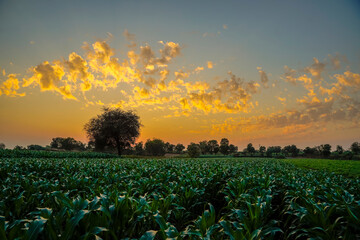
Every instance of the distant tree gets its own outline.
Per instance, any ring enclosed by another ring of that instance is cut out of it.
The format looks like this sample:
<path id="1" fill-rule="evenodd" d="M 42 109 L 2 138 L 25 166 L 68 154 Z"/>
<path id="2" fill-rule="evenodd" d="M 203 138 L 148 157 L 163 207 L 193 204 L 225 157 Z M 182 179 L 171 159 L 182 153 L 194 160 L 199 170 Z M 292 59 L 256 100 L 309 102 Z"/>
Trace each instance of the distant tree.
<path id="1" fill-rule="evenodd" d="M 344 150 L 342 146 L 338 145 L 337 144 L 336 151 L 338 154 L 343 154 Z"/>
<path id="2" fill-rule="evenodd" d="M 75 138 L 67 137 L 68 138 L 56 137 L 58 138 L 53 138 L 51 143 L 50 144 L 51 147 L 53 148 L 69 150 L 73 150 L 76 149 L 81 150 L 85 150 L 85 144 L 84 144 L 81 142 L 74 139 Z"/>
<path id="3" fill-rule="evenodd" d="M 238 149 L 238 147 L 232 144 L 230 144 L 229 147 L 229 153 L 232 154 L 237 153 Z"/>
<path id="4" fill-rule="evenodd" d="M 251 154 L 252 155 L 256 152 L 254 147 L 253 147 L 252 143 L 250 143 L 247 145 L 246 152 L 247 152 Z"/>
<path id="5" fill-rule="evenodd" d="M 208 142 L 209 152 L 212 154 L 216 154 L 219 150 L 219 145 L 217 141 L 218 140 L 211 140 L 209 141 Z"/>
<path id="6" fill-rule="evenodd" d="M 259 154 L 260 152 L 261 156 L 265 156 L 264 155 L 266 151 L 266 147 L 264 146 L 260 146 L 259 149 Z"/>
<path id="7" fill-rule="evenodd" d="M 26 148 L 22 146 L 17 145 L 12 149 L 15 150 L 25 150 Z"/>
<path id="8" fill-rule="evenodd" d="M 281 147 L 279 146 L 271 146 L 267 148 L 266 154 L 268 157 L 272 157 L 275 153 L 275 155 L 281 153 Z"/>
<path id="9" fill-rule="evenodd" d="M 29 150 L 45 150 L 45 147 L 39 145 L 33 144 L 32 145 L 28 145 L 27 148 Z"/>
<path id="10" fill-rule="evenodd" d="M 5 149 L 5 144 L 4 143 L 0 143 L 0 149 Z"/>
<path id="11" fill-rule="evenodd" d="M 201 152 L 200 146 L 199 145 L 194 143 L 190 143 L 190 145 L 188 145 L 187 150 L 189 157 L 195 158 L 200 156 Z"/>
<path id="12" fill-rule="evenodd" d="M 145 149 L 146 153 L 152 156 L 164 156 L 166 152 L 166 148 L 165 150 L 166 145 L 165 145 L 164 141 L 163 141 L 159 139 L 154 139 L 152 140 L 148 139 L 145 144 Z"/>
<path id="13" fill-rule="evenodd" d="M 175 152 L 179 154 L 181 154 L 185 148 L 186 147 L 182 144 L 177 144 L 175 147 Z"/>
<path id="14" fill-rule="evenodd" d="M 174 151 L 175 145 L 172 144 L 168 142 L 166 142 L 165 145 L 165 149 L 167 153 L 173 153 Z"/>
<path id="15" fill-rule="evenodd" d="M 306 147 L 303 152 L 305 152 L 303 153 L 307 156 L 314 156 L 319 155 L 319 152 L 317 147 L 312 147 L 314 148 L 308 147 Z"/>
<path id="16" fill-rule="evenodd" d="M 104 112 L 96 117 L 92 118 L 84 127 L 90 140 L 94 141 L 97 148 L 107 146 L 113 147 L 117 149 L 118 155 L 121 155 L 122 151 L 127 147 L 135 143 L 136 138 L 139 136 L 141 124 L 138 115 L 131 111 L 125 111 L 120 109 L 116 109 L 104 108 L 103 110 Z"/>
<path id="17" fill-rule="evenodd" d="M 288 155 L 286 156 L 290 156 L 294 157 L 298 156 L 298 155 L 300 151 L 301 150 L 297 148 L 296 145 L 292 144 L 294 145 L 289 145 L 284 147 L 283 150 L 284 154 Z"/>
<path id="18" fill-rule="evenodd" d="M 229 154 L 229 148 L 230 150 L 229 144 L 229 140 L 226 138 L 222 138 L 220 142 L 220 149 L 219 149 L 222 154 L 227 155 Z"/>
<path id="19" fill-rule="evenodd" d="M 136 143 L 135 146 L 135 154 L 138 155 L 144 155 L 145 151 L 143 146 L 143 142 L 138 142 L 140 143 Z"/>
<path id="20" fill-rule="evenodd" d="M 331 152 L 331 145 L 329 144 L 324 144 L 319 146 L 319 150 L 322 155 L 322 156 L 326 157 L 330 156 Z"/>
<path id="21" fill-rule="evenodd" d="M 359 142 L 356 142 L 352 143 L 350 148 L 351 150 L 355 155 L 360 154 L 360 144 Z"/>
<path id="22" fill-rule="evenodd" d="M 199 146 L 201 150 L 201 153 L 204 155 L 208 153 L 210 153 L 210 148 L 207 141 L 205 140 L 200 142 L 199 141 Z"/>

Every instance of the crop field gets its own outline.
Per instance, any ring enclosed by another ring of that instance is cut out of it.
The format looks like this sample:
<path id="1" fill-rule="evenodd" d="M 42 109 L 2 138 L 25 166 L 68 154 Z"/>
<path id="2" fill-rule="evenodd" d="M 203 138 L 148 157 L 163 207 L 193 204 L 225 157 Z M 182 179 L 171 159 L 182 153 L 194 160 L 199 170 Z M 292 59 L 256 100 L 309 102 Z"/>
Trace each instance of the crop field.
<path id="1" fill-rule="evenodd" d="M 325 170 L 352 177 L 360 177 L 360 161 L 342 160 L 320 159 L 286 159 L 285 162 L 293 163 L 295 165 L 299 167 L 310 169 Z"/>
<path id="2" fill-rule="evenodd" d="M 350 178 L 325 171 L 316 171 L 299 168 L 282 160 L 268 159 L 238 159 L 232 158 L 210 159 L 138 159 L 22 158 L 12 158 L 0 159 L 0 239 L 237 239 L 360 239 L 360 178 Z"/>

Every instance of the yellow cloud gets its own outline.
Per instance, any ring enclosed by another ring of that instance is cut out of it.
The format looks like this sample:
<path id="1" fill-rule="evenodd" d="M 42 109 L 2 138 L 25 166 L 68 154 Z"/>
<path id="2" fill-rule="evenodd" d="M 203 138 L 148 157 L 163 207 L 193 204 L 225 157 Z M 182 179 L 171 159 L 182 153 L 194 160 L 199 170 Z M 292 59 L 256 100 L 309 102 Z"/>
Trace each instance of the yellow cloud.
<path id="1" fill-rule="evenodd" d="M 286 98 L 277 97 L 278 100 L 284 103 L 285 101 L 286 103 Z"/>
<path id="2" fill-rule="evenodd" d="M 55 91 L 61 94 L 64 99 L 77 99 L 72 94 L 71 87 L 66 80 L 62 79 L 65 74 L 64 69 L 60 61 L 54 61 L 51 65 L 47 60 L 37 66 L 30 69 L 33 74 L 33 76 L 27 79 L 24 77 L 23 82 L 24 80 L 23 87 L 26 87 L 33 84 L 36 84 L 40 86 L 41 91 Z"/>
<path id="3" fill-rule="evenodd" d="M 204 70 L 204 67 L 198 67 L 194 70 L 196 73 L 200 73 L 199 72 Z"/>
<path id="4" fill-rule="evenodd" d="M 184 72 L 181 70 L 178 72 L 174 72 L 175 78 L 176 80 L 180 79 L 183 80 L 189 77 L 189 73 Z"/>
<path id="5" fill-rule="evenodd" d="M 338 80 L 339 84 L 350 87 L 358 89 L 360 89 L 360 74 L 355 73 L 348 71 L 347 71 L 343 73 L 345 74 L 335 74 L 334 77 Z"/>
<path id="6" fill-rule="evenodd" d="M 27 94 L 23 93 L 18 93 L 17 90 L 19 90 L 20 86 L 19 85 L 19 81 L 15 74 L 10 74 L 7 76 L 7 80 L 1 83 L 0 84 L 0 96 L 4 94 L 4 95 L 9 96 L 24 96 Z M 3 73 L 5 73 L 5 70 L 3 70 Z"/>
<path id="7" fill-rule="evenodd" d="M 207 64 L 208 69 L 212 69 L 213 67 L 213 62 L 212 61 L 208 61 Z"/>

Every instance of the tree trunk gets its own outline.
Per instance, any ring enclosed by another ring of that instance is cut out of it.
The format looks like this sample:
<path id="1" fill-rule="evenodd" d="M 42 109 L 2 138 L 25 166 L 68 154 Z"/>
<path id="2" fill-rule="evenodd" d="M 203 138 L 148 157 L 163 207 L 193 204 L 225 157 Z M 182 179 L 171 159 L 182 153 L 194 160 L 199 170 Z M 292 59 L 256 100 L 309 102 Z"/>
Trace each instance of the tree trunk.
<path id="1" fill-rule="evenodd" d="M 117 138 L 116 143 L 116 145 L 119 157 L 120 155 L 121 157 L 121 153 L 122 151 L 120 142 Z"/>

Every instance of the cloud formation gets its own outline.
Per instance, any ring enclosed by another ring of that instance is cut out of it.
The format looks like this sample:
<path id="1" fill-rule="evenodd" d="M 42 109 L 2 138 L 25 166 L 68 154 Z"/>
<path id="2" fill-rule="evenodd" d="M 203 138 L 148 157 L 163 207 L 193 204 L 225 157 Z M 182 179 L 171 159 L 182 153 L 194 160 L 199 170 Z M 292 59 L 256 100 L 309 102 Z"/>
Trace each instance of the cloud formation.
<path id="1" fill-rule="evenodd" d="M 7 80 L 3 82 L 0 83 L 0 96 L 3 95 L 14 97 L 17 96 L 24 96 L 27 94 L 23 93 L 18 93 L 18 91 L 20 88 L 20 84 L 16 74 L 9 74 L 8 76 L 7 74 Z M 5 77 L 6 75 L 4 68 L 3 71 L 3 77 Z"/>
<path id="2" fill-rule="evenodd" d="M 189 65 L 179 66 L 177 59 L 183 55 L 180 43 L 159 41 L 157 46 L 150 46 L 149 44 L 137 45 L 135 35 L 125 30 L 123 34 L 130 44 L 121 58 L 116 55 L 116 50 L 111 47 L 110 39 L 97 41 L 93 43 L 83 43 L 84 54 L 73 52 L 63 59 L 43 62 L 28 69 L 28 75 L 22 77 L 17 74 L 7 74 L 3 69 L 0 84 L 0 96 L 25 96 L 30 87 L 36 87 L 42 91 L 53 92 L 65 99 L 81 101 L 87 106 L 94 105 L 127 108 L 135 108 L 146 106 L 146 110 L 166 110 L 169 117 L 218 114 L 220 120 L 211 123 L 213 132 L 250 132 L 259 129 L 279 129 L 288 135 L 299 129 L 307 130 L 331 122 L 347 121 L 356 124 L 360 118 L 360 74 L 352 71 L 348 67 L 341 71 L 347 58 L 337 55 L 330 55 L 321 62 L 316 57 L 308 66 L 296 69 L 285 65 L 283 74 L 278 77 L 266 72 L 260 67 L 252 69 L 260 77 L 255 77 L 256 81 L 246 80 L 231 72 L 224 76 L 208 77 L 215 65 L 212 61 L 206 62 L 204 66 Z M 118 93 L 118 98 L 111 100 L 100 97 L 109 91 Z M 266 91 L 276 91 L 271 97 L 274 103 L 267 103 L 262 94 L 266 95 Z M 270 105 L 269 110 L 265 110 L 265 104 Z M 275 84 L 278 88 L 267 89 Z M 260 93 L 260 87 L 264 88 Z"/>

